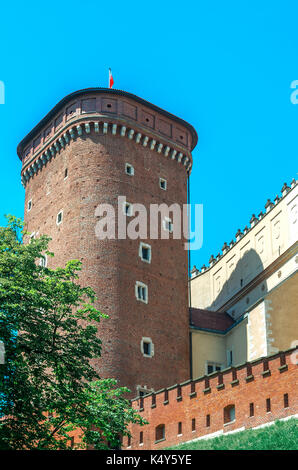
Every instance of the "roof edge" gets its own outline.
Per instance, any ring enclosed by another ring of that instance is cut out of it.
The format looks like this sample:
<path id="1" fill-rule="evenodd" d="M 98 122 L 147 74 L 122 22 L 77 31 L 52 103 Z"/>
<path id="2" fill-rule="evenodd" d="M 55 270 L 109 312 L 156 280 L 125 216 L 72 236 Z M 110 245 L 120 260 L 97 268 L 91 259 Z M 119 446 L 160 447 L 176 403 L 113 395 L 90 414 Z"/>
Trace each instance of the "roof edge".
<path id="1" fill-rule="evenodd" d="M 184 120 L 141 98 L 129 92 L 121 90 L 97 87 L 89 88 L 78 90 L 67 95 L 54 106 L 22 140 L 17 147 L 17 154 L 21 160 L 21 155 L 24 149 L 29 142 L 46 124 L 61 108 L 75 97 L 81 95 L 100 93 L 115 94 L 113 95 L 124 96 L 144 105 L 161 114 L 175 121 L 189 130 L 192 136 L 192 140 L 191 151 L 195 148 L 198 140 L 198 136 L 196 131 L 193 126 Z"/>

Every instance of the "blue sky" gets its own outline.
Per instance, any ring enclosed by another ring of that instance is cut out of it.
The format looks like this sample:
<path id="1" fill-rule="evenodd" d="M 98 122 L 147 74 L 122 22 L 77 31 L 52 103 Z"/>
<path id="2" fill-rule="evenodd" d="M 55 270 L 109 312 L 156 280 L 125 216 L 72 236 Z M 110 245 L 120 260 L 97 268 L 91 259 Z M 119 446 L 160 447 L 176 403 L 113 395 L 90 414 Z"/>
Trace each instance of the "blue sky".
<path id="1" fill-rule="evenodd" d="M 16 145 L 38 121 L 66 94 L 85 87 L 107 86 L 108 67 L 112 68 L 116 88 L 126 90 L 142 97 L 190 122 L 199 133 L 199 143 L 193 154 L 194 164 L 191 180 L 192 203 L 204 203 L 204 240 L 202 249 L 192 253 L 192 263 L 199 267 L 219 252 L 224 242 L 232 239 L 238 229 L 247 225 L 252 214 L 262 211 L 267 198 L 274 198 L 285 181 L 289 183 L 297 174 L 298 136 L 298 105 L 293 105 L 290 100 L 292 81 L 298 79 L 298 41 L 297 28 L 298 4 L 294 0 L 206 1 L 121 1 L 106 2 L 93 0 L 8 2 L 4 0 L 1 4 L 0 27 L 1 52 L 0 78 L 5 84 L 5 104 L 0 106 L 0 140 L 1 172 L 0 224 L 5 212 L 23 216 L 24 191 L 20 182 L 20 163 L 16 154 Z"/>

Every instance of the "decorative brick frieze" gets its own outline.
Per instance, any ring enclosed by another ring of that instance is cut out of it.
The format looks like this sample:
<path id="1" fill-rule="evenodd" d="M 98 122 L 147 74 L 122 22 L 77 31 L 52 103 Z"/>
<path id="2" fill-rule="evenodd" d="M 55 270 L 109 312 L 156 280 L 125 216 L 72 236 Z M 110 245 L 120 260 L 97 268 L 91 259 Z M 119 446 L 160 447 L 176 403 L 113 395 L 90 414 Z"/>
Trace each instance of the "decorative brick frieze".
<path id="1" fill-rule="evenodd" d="M 45 147 L 40 149 L 35 160 L 35 153 L 30 161 L 24 161 L 22 172 L 22 182 L 25 186 L 29 179 L 40 170 L 54 157 L 69 145 L 71 140 L 81 137 L 85 134 L 100 133 L 100 128 L 103 134 L 110 133 L 115 136 L 119 131 L 120 137 L 128 137 L 131 141 L 133 138 L 136 144 L 140 144 L 144 147 L 149 146 L 150 150 L 155 151 L 158 153 L 163 153 L 164 156 L 176 161 L 186 167 L 187 172 L 190 172 L 192 165 L 191 158 L 187 153 L 185 154 L 163 143 L 159 142 L 156 147 L 157 140 L 133 129 L 129 129 L 128 134 L 126 125 L 117 129 L 117 124 L 109 122 L 93 121 L 87 121 L 79 125 L 73 126 L 68 129 L 64 129 L 55 136 L 55 140 L 51 140 Z"/>
<path id="2" fill-rule="evenodd" d="M 163 150 L 164 155 L 184 165 L 189 173 L 192 165 L 191 150 L 196 145 L 197 139 L 196 132 L 188 123 L 145 101 L 128 93 L 122 91 L 96 88 L 92 89 L 82 90 L 66 97 L 38 124 L 18 146 L 18 153 L 23 163 L 22 183 L 26 184 L 31 175 L 29 170 L 34 171 L 34 161 L 51 147 L 56 154 L 69 143 L 69 135 L 71 139 L 91 133 L 93 127 L 95 133 L 120 135 L 136 142 L 159 153 Z M 149 113 L 143 107 L 152 107 L 153 111 Z M 84 99 L 86 94 L 91 95 L 89 99 Z M 73 96 L 76 100 L 69 104 Z M 138 100 L 137 105 L 133 100 Z M 182 129 L 183 125 L 187 129 Z M 44 161 L 40 168 L 44 165 Z"/>

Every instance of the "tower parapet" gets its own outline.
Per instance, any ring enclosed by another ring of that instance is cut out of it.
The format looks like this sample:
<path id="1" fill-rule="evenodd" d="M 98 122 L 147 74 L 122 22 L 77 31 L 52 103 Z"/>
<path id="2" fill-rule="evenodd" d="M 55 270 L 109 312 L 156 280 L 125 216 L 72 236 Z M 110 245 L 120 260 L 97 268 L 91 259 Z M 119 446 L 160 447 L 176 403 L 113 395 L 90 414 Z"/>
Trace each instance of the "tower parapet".
<path id="1" fill-rule="evenodd" d="M 191 171 L 192 163 L 191 151 L 197 143 L 197 135 L 193 127 L 183 120 L 132 94 L 118 90 L 99 88 L 90 88 L 72 93 L 59 102 L 20 143 L 17 150 L 19 157 L 23 161 L 22 174 L 23 185 L 58 153 L 68 145 L 71 140 L 86 134 L 90 134 L 91 130 L 100 135 L 111 134 L 115 136 L 119 135 L 135 142 L 177 162 L 189 172 Z"/>

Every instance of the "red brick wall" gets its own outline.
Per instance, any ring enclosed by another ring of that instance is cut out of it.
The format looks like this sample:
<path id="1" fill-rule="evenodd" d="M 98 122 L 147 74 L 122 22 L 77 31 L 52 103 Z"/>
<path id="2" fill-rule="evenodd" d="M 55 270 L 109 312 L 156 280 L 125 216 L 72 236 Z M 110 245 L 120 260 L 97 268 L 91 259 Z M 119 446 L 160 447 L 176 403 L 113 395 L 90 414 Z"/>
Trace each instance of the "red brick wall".
<path id="1" fill-rule="evenodd" d="M 91 132 L 72 140 L 29 180 L 26 185 L 25 222 L 29 231 L 52 236 L 50 248 L 55 254 L 55 259 L 49 259 L 49 267 L 61 266 L 69 259 L 79 259 L 84 263 L 80 279 L 82 284 L 93 286 L 98 298 L 97 307 L 109 315 L 109 319 L 102 321 L 98 333 L 103 342 L 103 357 L 93 362 L 103 377 L 116 377 L 122 385 L 128 386 L 136 396 L 136 385 L 145 385 L 156 390 L 189 377 L 188 312 L 187 297 L 187 254 L 183 240 L 146 240 L 152 247 L 152 264 L 143 263 L 138 255 L 140 240 L 98 240 L 95 235 L 95 226 L 98 219 L 95 215 L 95 210 L 99 203 L 110 203 L 116 206 L 118 195 L 125 195 L 128 202 L 144 204 L 148 208 L 150 203 L 177 203 L 181 205 L 187 202 L 187 174 L 185 166 L 120 135 L 112 136 L 110 126 L 108 135 L 96 134 L 91 123 Z M 135 293 L 135 283 L 138 279 L 149 286 L 149 301 L 147 305 L 136 300 Z M 140 345 L 143 336 L 151 338 L 154 344 L 155 353 L 153 358 L 146 358 L 142 356 Z M 124 174 L 126 161 L 134 166 L 135 173 L 133 177 Z M 159 189 L 159 177 L 167 178 L 167 192 Z M 63 221 L 60 226 L 56 226 L 56 215 L 63 209 Z M 32 198 L 32 209 L 27 213 L 27 202 Z M 164 363 L 176 365 L 164 369 Z M 65 168 L 69 176 L 64 180 Z"/>
<path id="2" fill-rule="evenodd" d="M 177 400 L 177 386 L 167 389 L 168 403 L 165 402 L 165 389 L 155 395 L 156 407 L 152 407 L 152 395 L 148 396 L 143 399 L 144 410 L 139 413 L 150 423 L 142 427 L 133 424 L 130 429 L 132 434 L 131 449 L 160 449 L 220 431 L 227 432 L 241 428 L 251 428 L 265 423 L 296 414 L 298 410 L 297 387 L 297 366 L 294 362 L 293 351 L 288 351 L 268 358 L 268 371 L 264 373 L 267 362 L 263 359 L 251 363 L 251 373 L 246 363 L 233 371 L 229 369 L 222 373 L 216 373 L 209 376 L 209 384 L 206 376 L 198 379 L 194 383 L 189 382 L 181 386 L 182 399 Z M 235 421 L 224 425 L 224 408 L 233 404 L 235 408 Z M 161 424 L 165 424 L 165 440 L 155 443 L 155 428 Z M 142 402 L 135 399 L 132 404 L 136 409 L 140 409 Z M 284 408 L 284 394 L 288 394 L 289 407 Z M 254 416 L 250 418 L 250 403 L 254 403 Z M 271 411 L 267 413 L 266 401 L 270 397 Z M 182 422 L 182 435 L 178 436 L 178 422 Z M 206 427 L 206 415 L 210 415 L 210 427 Z M 192 432 L 192 419 L 196 419 L 196 430 Z M 124 450 L 128 447 L 128 440 L 126 436 L 123 443 Z M 143 445 L 140 447 L 140 431 L 143 431 Z M 247 378 L 248 374 L 254 377 Z"/>

